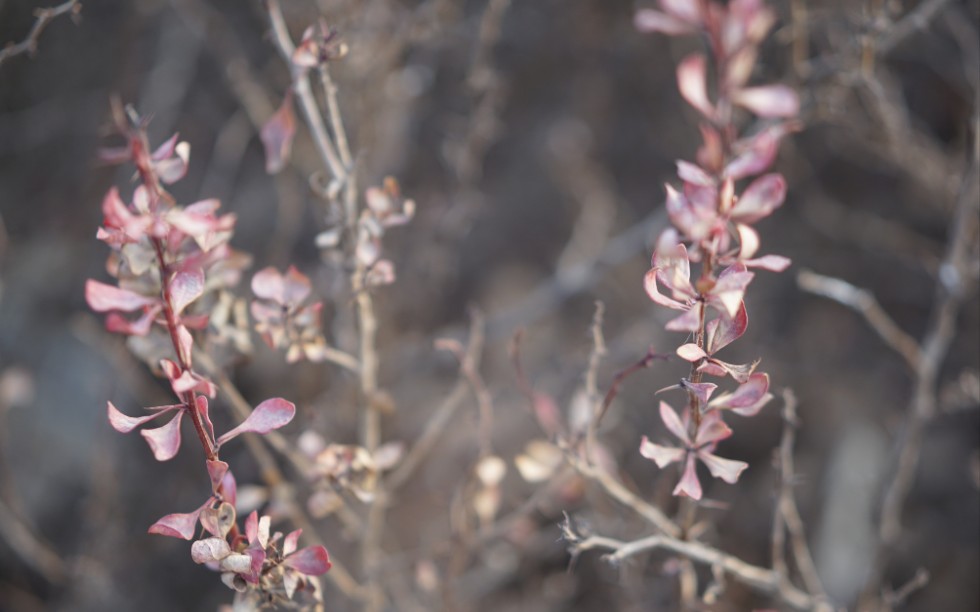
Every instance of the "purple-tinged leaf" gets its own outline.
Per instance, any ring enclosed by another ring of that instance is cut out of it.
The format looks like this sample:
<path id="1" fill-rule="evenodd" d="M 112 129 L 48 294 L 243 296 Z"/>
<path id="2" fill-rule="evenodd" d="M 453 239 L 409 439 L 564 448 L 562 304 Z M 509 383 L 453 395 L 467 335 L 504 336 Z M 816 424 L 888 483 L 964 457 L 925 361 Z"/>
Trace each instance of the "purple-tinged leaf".
<path id="1" fill-rule="evenodd" d="M 204 291 L 205 279 L 203 270 L 199 268 L 179 271 L 173 275 L 170 285 L 170 298 L 175 314 L 179 315 L 187 306 L 202 295 Z"/>
<path id="2" fill-rule="evenodd" d="M 746 108 L 761 117 L 791 117 L 799 114 L 799 98 L 794 90 L 784 85 L 771 85 L 742 89 L 736 92 L 733 98 L 734 102 Z"/>
<path id="3" fill-rule="evenodd" d="M 296 529 L 285 536 L 282 547 L 282 552 L 284 556 L 288 556 L 297 550 L 299 538 L 302 532 L 302 529 Z"/>
<path id="4" fill-rule="evenodd" d="M 295 414 L 295 404 L 281 398 L 271 398 L 260 403 L 247 418 L 239 425 L 218 438 L 217 443 L 219 447 L 240 434 L 248 432 L 264 434 L 284 426 L 290 422 Z"/>
<path id="5" fill-rule="evenodd" d="M 697 369 L 705 373 L 716 376 L 722 376 L 729 375 L 735 380 L 740 383 L 746 382 L 759 363 L 758 361 L 753 362 L 746 364 L 733 364 L 712 358 L 704 363 Z"/>
<path id="6" fill-rule="evenodd" d="M 723 410 L 730 410 L 743 416 L 753 416 L 759 412 L 773 397 L 768 391 L 769 387 L 769 376 L 764 373 L 752 373 L 746 382 L 742 384 L 733 392 L 720 395 L 708 405 L 712 408 Z"/>
<path id="7" fill-rule="evenodd" d="M 741 223 L 754 223 L 770 214 L 783 204 L 786 193 L 786 185 L 785 180 L 780 174 L 772 173 L 760 177 L 753 181 L 747 188 L 731 211 L 731 218 L 735 221 Z"/>
<path id="8" fill-rule="evenodd" d="M 685 456 L 686 450 L 681 448 L 664 446 L 653 443 L 644 435 L 641 441 L 640 452 L 642 456 L 655 462 L 659 468 L 663 468 L 672 463 L 682 460 Z"/>
<path id="9" fill-rule="evenodd" d="M 775 134 L 767 129 L 750 138 L 737 153 L 736 157 L 728 163 L 724 171 L 725 177 L 737 180 L 759 173 L 771 166 L 777 154 L 779 140 L 783 134 Z"/>
<path id="10" fill-rule="evenodd" d="M 166 141 L 159 146 L 151 155 L 151 159 L 154 161 L 161 161 L 169 158 L 173 156 L 178 141 L 179 133 L 175 133 Z"/>
<path id="11" fill-rule="evenodd" d="M 212 441 L 215 437 L 213 424 L 209 415 L 209 406 L 207 397 L 203 396 L 196 396 L 195 400 L 197 409 Z"/>
<path id="12" fill-rule="evenodd" d="M 86 300 L 91 309 L 97 312 L 118 311 L 124 311 L 128 312 L 156 304 L 157 300 L 137 293 L 90 279 L 86 283 Z"/>
<path id="13" fill-rule="evenodd" d="M 745 224 L 737 223 L 736 229 L 739 239 L 739 248 L 738 259 L 743 261 L 748 260 L 758 251 L 760 244 L 760 239 L 758 233 L 752 228 Z"/>
<path id="14" fill-rule="evenodd" d="M 117 312 L 110 312 L 106 317 L 105 323 L 107 331 L 115 333 L 119 333 L 138 336 L 144 336 L 149 333 L 156 316 L 160 310 L 160 306 L 154 306 L 146 309 L 138 319 L 131 321 Z"/>
<path id="15" fill-rule="evenodd" d="M 282 299 L 283 303 L 290 305 L 297 305 L 304 301 L 309 295 L 311 290 L 311 284 L 309 278 L 297 270 L 294 266 L 290 266 L 283 278 L 283 290 Z"/>
<path id="16" fill-rule="evenodd" d="M 327 550 L 322 546 L 311 546 L 302 549 L 285 558 L 283 565 L 291 568 L 302 574 L 312 576 L 318 576 L 327 572 L 332 567 Z"/>
<path id="17" fill-rule="evenodd" d="M 690 391 L 697 397 L 702 406 L 707 403 L 715 389 L 717 389 L 717 385 L 710 383 L 695 383 L 684 381 L 682 381 L 681 387 Z"/>
<path id="18" fill-rule="evenodd" d="M 715 182 L 714 178 L 698 165 L 682 160 L 677 160 L 678 175 L 683 181 L 697 185 L 706 187 L 710 187 L 714 186 Z"/>
<path id="19" fill-rule="evenodd" d="M 678 438 L 683 441 L 688 440 L 688 433 L 686 427 L 673 409 L 665 402 L 661 401 L 659 409 L 662 420 L 669 431 Z"/>
<path id="20" fill-rule="evenodd" d="M 641 9 L 634 15 L 634 26 L 638 31 L 646 33 L 658 32 L 668 35 L 677 35 L 689 33 L 695 31 L 693 25 L 661 12 L 650 9 Z"/>
<path id="21" fill-rule="evenodd" d="M 249 544 L 255 543 L 257 539 L 258 529 L 258 523 L 259 519 L 257 510 L 253 510 L 247 517 L 244 525 L 246 538 Z"/>
<path id="22" fill-rule="evenodd" d="M 190 145 L 186 142 L 179 142 L 174 149 L 175 155 L 158 161 L 153 164 L 153 168 L 161 182 L 165 184 L 172 184 L 178 181 L 185 176 L 189 165 Z"/>
<path id="23" fill-rule="evenodd" d="M 710 472 L 714 477 L 719 478 L 730 484 L 736 483 L 742 471 L 749 467 L 746 462 L 724 459 L 708 452 L 701 451 L 697 454 L 700 459 L 708 468 Z"/>
<path id="24" fill-rule="evenodd" d="M 791 265 L 792 261 L 784 256 L 774 255 L 768 255 L 757 258 L 745 260 L 742 263 L 748 267 L 752 267 L 759 268 L 774 272 L 782 272 Z"/>
<path id="25" fill-rule="evenodd" d="M 717 281 L 707 296 L 710 302 L 731 317 L 735 317 L 742 304 L 745 291 L 755 274 L 748 272 L 743 264 L 737 263 L 723 270 Z"/>
<path id="26" fill-rule="evenodd" d="M 213 492 L 217 495 L 224 478 L 229 469 L 228 463 L 218 460 L 208 460 L 206 463 L 207 469 L 212 485 Z"/>
<path id="27" fill-rule="evenodd" d="M 702 495 L 702 489 L 697 476 L 695 458 L 694 453 L 688 453 L 684 471 L 680 480 L 671 494 L 678 496 L 684 495 L 695 500 L 700 500 Z"/>
<path id="28" fill-rule="evenodd" d="M 292 91 L 289 89 L 279 108 L 261 128 L 260 137 L 265 148 L 266 160 L 266 171 L 270 174 L 276 174 L 284 168 L 289 159 L 296 128 L 296 122 L 292 107 Z"/>
<path id="29" fill-rule="evenodd" d="M 660 270 L 655 267 L 646 273 L 644 279 L 644 288 L 651 300 L 660 305 L 677 310 L 687 310 L 688 306 L 681 302 L 671 299 L 659 292 L 657 281 Z"/>
<path id="30" fill-rule="evenodd" d="M 148 529 L 148 533 L 180 538 L 187 540 L 191 540 L 194 536 L 196 529 L 196 525 L 203 510 L 209 506 L 214 498 L 209 498 L 204 504 L 193 512 L 184 514 L 180 513 L 171 514 L 163 517 L 157 521 Z"/>
<path id="31" fill-rule="evenodd" d="M 709 354 L 713 355 L 743 335 L 747 329 L 748 323 L 747 312 L 743 303 L 739 307 L 734 317 L 722 316 L 709 322 L 706 327 L 707 341 L 707 350 Z"/>
<path id="32" fill-rule="evenodd" d="M 158 417 L 165 412 L 183 408 L 182 404 L 157 407 L 153 408 L 154 412 L 153 414 L 141 417 L 130 417 L 121 412 L 114 406 L 112 402 L 107 402 L 108 419 L 111 426 L 117 431 L 121 433 L 128 433 L 140 425 Z"/>
<path id="33" fill-rule="evenodd" d="M 152 451 L 154 456 L 157 461 L 166 461 L 172 459 L 177 453 L 179 449 L 181 440 L 180 425 L 184 411 L 181 410 L 166 424 L 158 428 L 141 430 L 140 433 L 146 440 Z"/>
<path id="34" fill-rule="evenodd" d="M 672 331 L 695 332 L 699 329 L 700 321 L 701 311 L 704 306 L 702 302 L 697 302 L 686 312 L 668 322 L 665 326 L 665 330 Z"/>
<path id="35" fill-rule="evenodd" d="M 699 5 L 699 0 L 660 0 L 660 5 L 663 11 L 677 18 L 692 24 L 700 24 L 702 20 L 701 17 L 701 11 Z"/>
<path id="36" fill-rule="evenodd" d="M 181 361 L 189 366 L 192 364 L 193 348 L 193 337 L 185 325 L 178 325 L 177 330 L 177 337 Z"/>
<path id="37" fill-rule="evenodd" d="M 216 537 L 225 538 L 235 523 L 236 513 L 234 506 L 227 502 L 223 502 L 215 508 L 205 508 L 200 515 L 200 521 L 204 530 Z"/>
<path id="38" fill-rule="evenodd" d="M 712 446 L 716 443 L 731 436 L 733 432 L 724 422 L 720 413 L 716 411 L 710 411 L 704 415 L 693 446 L 698 450 L 706 446 Z"/>
<path id="39" fill-rule="evenodd" d="M 714 107 L 708 98 L 706 80 L 706 65 L 705 56 L 698 54 L 693 54 L 684 59 L 679 65 L 677 71 L 677 79 L 678 87 L 684 99 L 707 118 L 712 119 L 716 113 Z"/>
<path id="40" fill-rule="evenodd" d="M 196 564 L 201 564 L 213 562 L 219 562 L 231 553 L 231 549 L 227 541 L 219 537 L 213 537 L 195 541 L 192 545 L 191 552 L 192 559 Z"/>
<path id="41" fill-rule="evenodd" d="M 233 507 L 237 505 L 237 483 L 232 471 L 229 470 L 226 474 L 221 484 L 220 493 L 221 491 L 221 498 L 233 506 Z"/>

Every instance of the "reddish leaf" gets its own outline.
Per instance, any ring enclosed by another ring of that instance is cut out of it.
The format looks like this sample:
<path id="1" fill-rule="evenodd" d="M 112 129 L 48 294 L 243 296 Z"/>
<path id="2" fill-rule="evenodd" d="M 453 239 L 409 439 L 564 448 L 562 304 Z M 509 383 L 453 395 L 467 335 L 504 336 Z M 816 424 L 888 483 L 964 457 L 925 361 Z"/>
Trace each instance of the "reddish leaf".
<path id="1" fill-rule="evenodd" d="M 296 529 L 285 536 L 282 547 L 282 551 L 283 555 L 288 556 L 297 550 L 299 538 L 302 532 L 302 529 Z"/>
<path id="2" fill-rule="evenodd" d="M 201 513 L 214 500 L 210 497 L 202 506 L 191 513 L 184 514 L 178 513 L 168 515 L 163 517 L 157 521 L 148 529 L 148 533 L 180 538 L 187 540 L 191 540 L 195 533 L 198 520 Z"/>
<path id="3" fill-rule="evenodd" d="M 141 417 L 130 417 L 119 411 L 111 402 L 107 402 L 108 418 L 111 426 L 117 431 L 121 433 L 128 433 L 140 425 L 158 417 L 165 412 L 178 409 L 183 408 L 182 404 L 157 407 L 153 408 L 154 414 Z"/>
<path id="4" fill-rule="evenodd" d="M 243 433 L 249 432 L 263 434 L 282 427 L 290 422 L 295 414 L 295 405 L 281 398 L 271 398 L 259 404 L 247 418 L 239 425 L 218 438 L 217 443 L 219 447 L 226 442 Z"/>
<path id="5" fill-rule="evenodd" d="M 708 98 L 706 80 L 706 65 L 705 56 L 698 54 L 693 54 L 684 59 L 679 65 L 677 71 L 677 79 L 678 87 L 684 99 L 707 118 L 713 118 L 716 110 Z"/>
<path id="6" fill-rule="evenodd" d="M 779 174 L 773 173 L 759 177 L 748 186 L 734 207 L 731 212 L 731 219 L 741 223 L 754 223 L 769 215 L 783 203 L 786 193 L 786 186 L 785 179 Z"/>
<path id="7" fill-rule="evenodd" d="M 292 108 L 292 94 L 290 89 L 285 97 L 280 107 L 263 126 L 260 132 L 260 137 L 265 148 L 266 158 L 266 171 L 270 174 L 278 173 L 287 164 L 291 151 L 292 143 L 295 133 L 295 118 Z"/>
<path id="8" fill-rule="evenodd" d="M 747 312 L 743 302 L 739 307 L 734 317 L 722 316 L 709 322 L 706 327 L 707 341 L 707 352 L 712 355 L 743 335 L 747 328 L 748 322 Z"/>
<path id="9" fill-rule="evenodd" d="M 749 467 L 745 462 L 726 459 L 717 456 L 708 452 L 703 451 L 698 453 L 698 456 L 701 460 L 708 468 L 713 477 L 719 478 L 730 484 L 736 483 L 742 471 Z"/>
<path id="10" fill-rule="evenodd" d="M 97 312 L 118 311 L 132 311 L 155 304 L 157 300 L 137 293 L 90 279 L 86 283 L 86 299 L 91 309 Z"/>
<path id="11" fill-rule="evenodd" d="M 172 459 L 177 453 L 179 449 L 181 440 L 180 428 L 181 418 L 184 413 L 181 409 L 167 424 L 161 427 L 152 429 L 144 429 L 139 432 L 146 440 L 152 451 L 156 460 L 161 461 L 166 461 Z"/>
<path id="12" fill-rule="evenodd" d="M 695 454 L 689 453 L 687 458 L 683 475 L 671 494 L 677 496 L 683 495 L 699 501 L 702 495 L 702 490 L 696 471 Z"/>
<path id="13" fill-rule="evenodd" d="M 641 439 L 640 453 L 642 456 L 655 462 L 659 468 L 663 468 L 672 463 L 683 459 L 686 453 L 685 449 L 674 447 L 669 447 L 660 445 L 650 442 L 646 435 Z"/>
<path id="14" fill-rule="evenodd" d="M 184 308 L 202 295 L 204 291 L 205 281 L 203 269 L 197 268 L 195 269 L 179 271 L 173 275 L 170 285 L 170 297 L 175 314 L 179 315 L 184 309 Z"/>
<path id="15" fill-rule="evenodd" d="M 310 546 L 302 549 L 289 556 L 284 560 L 283 565 L 291 568 L 304 575 L 318 576 L 327 572 L 332 567 L 327 550 L 322 546 Z"/>
<path id="16" fill-rule="evenodd" d="M 215 494 L 217 494 L 222 484 L 223 480 L 229 469 L 228 463 L 218 460 L 208 460 L 206 463 L 209 475 L 212 485 L 212 489 Z"/>
<path id="17" fill-rule="evenodd" d="M 669 431 L 676 437 L 685 442 L 688 438 L 687 428 L 678 416 L 676 412 L 666 402 L 660 401 L 660 413 L 662 420 Z"/>

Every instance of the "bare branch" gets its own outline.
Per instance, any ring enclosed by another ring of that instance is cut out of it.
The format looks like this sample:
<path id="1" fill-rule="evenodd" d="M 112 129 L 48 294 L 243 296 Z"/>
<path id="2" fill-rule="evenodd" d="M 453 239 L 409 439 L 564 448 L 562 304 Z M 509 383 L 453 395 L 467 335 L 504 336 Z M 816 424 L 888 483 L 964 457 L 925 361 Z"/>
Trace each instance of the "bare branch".
<path id="1" fill-rule="evenodd" d="M 802 270 L 797 277 L 798 286 L 803 290 L 835 301 L 860 313 L 887 345 L 902 356 L 911 369 L 917 369 L 921 360 L 921 353 L 917 341 L 899 327 L 883 309 L 869 290 L 859 288 L 838 278 L 821 275 L 808 270 Z"/>
<path id="2" fill-rule="evenodd" d="M 35 21 L 26 38 L 18 43 L 9 42 L 0 52 L 0 65 L 12 57 L 23 54 L 33 56 L 37 49 L 38 40 L 42 32 L 53 20 L 62 15 L 69 14 L 76 23 L 81 12 L 82 6 L 78 0 L 69 0 L 61 4 L 48 8 L 39 8 L 34 11 Z"/>

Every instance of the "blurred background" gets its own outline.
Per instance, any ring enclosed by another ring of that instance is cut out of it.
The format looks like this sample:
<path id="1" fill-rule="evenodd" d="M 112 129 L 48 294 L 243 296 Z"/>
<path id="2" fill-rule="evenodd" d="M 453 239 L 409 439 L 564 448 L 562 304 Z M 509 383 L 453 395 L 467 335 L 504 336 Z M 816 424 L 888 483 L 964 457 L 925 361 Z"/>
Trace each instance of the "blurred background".
<path id="1" fill-rule="evenodd" d="M 392 174 L 419 206 L 412 224 L 387 233 L 388 254 L 398 267 L 398 281 L 377 291 L 382 386 L 393 400 L 383 436 L 411 444 L 456 381 L 456 362 L 433 347 L 434 338 L 465 339 L 471 307 L 483 311 L 487 335 L 481 371 L 494 402 L 493 449 L 508 462 L 540 433 L 519 389 L 506 349 L 515 331 L 523 328 L 522 361 L 533 386 L 565 410 L 580 387 L 591 347 L 590 326 L 596 300 L 604 302 L 607 354 L 599 369 L 600 389 L 653 346 L 668 352 L 680 341 L 641 288 L 655 236 L 664 228 L 663 182 L 675 180 L 674 159 L 691 159 L 699 141 L 695 115 L 676 93 L 674 66 L 698 41 L 638 34 L 631 21 L 638 4 L 629 1 L 283 0 L 294 39 L 321 14 L 342 33 L 351 53 L 332 67 L 364 185 Z M 95 239 L 102 197 L 111 185 L 127 186 L 131 170 L 100 166 L 96 151 L 107 140 L 109 99 L 115 93 L 151 118 L 151 142 L 161 142 L 175 131 L 191 144 L 191 171 L 172 191 L 181 203 L 214 196 L 239 217 L 233 245 L 254 255 L 253 270 L 292 263 L 309 275 L 326 306 L 328 334 L 343 346 L 351 304 L 331 299 L 338 278 L 320 263 L 313 237 L 324 228 L 323 204 L 307 183 L 320 163 L 301 124 L 291 165 L 276 177 L 266 174 L 258 130 L 280 103 L 291 79 L 271 40 L 260 0 L 88 0 L 77 22 L 62 16 L 43 31 L 34 57 L 16 56 L 0 64 L 0 574 L 0 610 L 212 610 L 232 597 L 216 575 L 191 563 L 187 543 L 144 533 L 160 515 L 197 508 L 206 489 L 194 444 L 168 464 L 155 463 L 141 438 L 116 434 L 105 420 L 108 399 L 126 410 L 167 402 L 168 391 L 86 307 L 82 290 L 88 277 L 106 281 L 106 246 Z M 785 274 L 759 273 L 748 295 L 749 331 L 727 356 L 736 363 L 761 356 L 777 390 L 792 388 L 800 401 L 796 492 L 821 576 L 835 601 L 850 605 L 872 561 L 881 476 L 890 469 L 915 382 L 907 366 L 853 310 L 799 290 L 795 275 L 805 268 L 868 289 L 899 326 L 919 340 L 928 329 L 957 200 L 977 198 L 974 149 L 980 67 L 978 1 L 890 0 L 773 2 L 780 19 L 764 48 L 756 82 L 782 81 L 797 87 L 803 97 L 805 130 L 784 141 L 777 168 L 789 181 L 786 205 L 760 224 L 764 252 L 788 255 L 795 263 Z M 455 536 L 451 513 L 477 457 L 475 401 L 468 399 L 387 515 L 384 580 L 397 609 L 532 610 L 671 610 L 677 589 L 669 556 L 657 553 L 615 569 L 588 553 L 571 566 L 557 527 L 563 509 L 585 518 L 604 535 L 636 539 L 650 529 L 586 485 L 524 505 L 537 489 L 511 468 L 503 481 L 501 515 L 521 508 L 516 526 L 451 562 L 438 549 Z M 976 610 L 980 605 L 980 335 L 976 292 L 965 298 L 939 375 L 937 415 L 926 424 L 919 468 L 903 514 L 904 530 L 888 568 L 887 583 L 899 587 L 924 567 L 930 580 L 904 603 L 907 610 Z M 721 446 L 724 456 L 751 462 L 738 487 L 706 482 L 708 541 L 755 564 L 767 565 L 777 471 L 771 460 L 783 429 L 777 401 L 753 419 L 731 419 L 736 434 Z M 284 433 L 293 441 L 307 427 L 340 444 L 357 441 L 357 383 L 335 368 L 306 363 L 290 366 L 254 337 L 254 354 L 233 364 L 231 376 L 252 403 L 277 394 L 297 403 L 300 417 Z M 672 478 L 636 453 L 641 435 L 662 435 L 653 392 L 683 377 L 687 364 L 674 360 L 633 375 L 625 385 L 600 433 L 631 489 L 668 504 Z M 31 27 L 36 1 L 0 0 L 0 42 L 21 41 Z M 333 516 L 316 521 L 333 557 L 356 569 L 357 546 Z M 731 582 L 717 611 L 772 607 L 772 603 Z M 241 444 L 227 450 L 241 484 L 260 483 L 254 461 Z M 451 604 L 425 590 L 436 579 L 451 585 Z M 353 606 L 327 585 L 329 611 Z M 980 265 L 972 213 L 972 279 Z"/>

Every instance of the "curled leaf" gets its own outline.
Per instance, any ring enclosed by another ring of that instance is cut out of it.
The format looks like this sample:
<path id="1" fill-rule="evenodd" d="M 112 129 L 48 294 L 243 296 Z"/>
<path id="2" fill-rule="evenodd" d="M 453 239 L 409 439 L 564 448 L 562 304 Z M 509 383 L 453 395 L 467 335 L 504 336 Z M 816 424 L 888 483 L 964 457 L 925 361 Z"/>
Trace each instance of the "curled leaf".
<path id="1" fill-rule="evenodd" d="M 259 404 L 247 418 L 239 425 L 218 438 L 216 442 L 219 446 L 243 433 L 249 432 L 263 434 L 282 427 L 289 423 L 295 415 L 295 404 L 281 398 L 271 398 Z"/>

